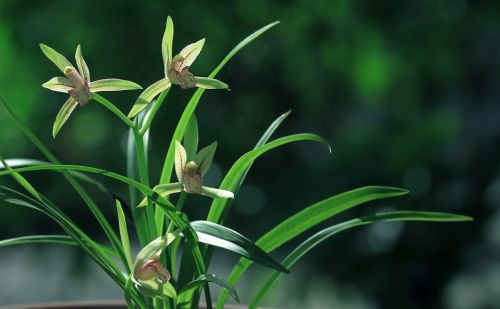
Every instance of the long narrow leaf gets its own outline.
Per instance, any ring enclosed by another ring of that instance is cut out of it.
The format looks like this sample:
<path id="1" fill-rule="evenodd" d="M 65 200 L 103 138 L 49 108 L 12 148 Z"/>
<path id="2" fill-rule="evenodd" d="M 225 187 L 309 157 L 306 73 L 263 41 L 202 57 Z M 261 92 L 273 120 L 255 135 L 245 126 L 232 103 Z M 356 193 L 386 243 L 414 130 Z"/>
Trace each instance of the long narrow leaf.
<path id="1" fill-rule="evenodd" d="M 263 250 L 250 240 L 237 232 L 226 227 L 207 221 L 195 221 L 190 224 L 197 233 L 200 242 L 228 250 L 247 258 L 259 264 L 272 268 L 281 272 L 288 273 L 289 271 Z"/>
<path id="2" fill-rule="evenodd" d="M 267 143 L 267 142 L 272 135 L 286 118 L 287 118 L 291 111 L 289 111 L 279 116 L 280 117 L 274 120 L 261 137 L 256 144 L 254 148 L 255 149 L 259 148 Z M 224 209 L 229 208 L 232 203 L 233 203 L 234 199 L 226 199 L 224 200 L 214 200 L 211 205 L 209 209 L 216 208 L 220 208 Z M 249 165 L 248 165 L 245 171 L 239 179 L 238 183 L 234 186 L 232 191 L 236 196 L 241 186 L 245 179 L 250 169 L 253 164 L 253 162 Z"/>
<path id="3" fill-rule="evenodd" d="M 219 188 L 233 192 L 236 190 L 240 182 L 241 177 L 245 174 L 249 166 L 260 156 L 264 154 L 268 151 L 286 144 L 299 141 L 313 141 L 326 145 L 331 153 L 331 149 L 327 141 L 321 137 L 314 134 L 305 133 L 301 134 L 297 134 L 284 137 L 277 139 L 262 146 L 246 153 L 237 160 L 226 175 Z M 207 220 L 218 223 L 222 223 L 224 220 L 229 210 L 229 204 L 223 202 L 213 201 Z"/>
<path id="4" fill-rule="evenodd" d="M 28 192 L 34 197 L 39 200 L 41 200 L 41 196 L 40 195 L 37 191 L 24 177 L 19 174 L 14 172 L 11 175 L 14 179 L 17 182 Z M 8 164 L 2 156 L 0 154 L 0 163 L 1 161 L 3 167 L 7 170 L 12 170 Z"/>
<path id="5" fill-rule="evenodd" d="M 281 115 L 272 122 L 263 134 L 254 147 L 256 149 L 266 144 L 271 137 L 277 129 L 283 122 L 292 111 L 288 111 Z M 210 208 L 215 207 L 226 209 L 230 207 L 234 201 L 234 199 L 226 199 L 222 200 L 214 200 Z M 233 193 L 236 195 L 241 187 L 253 163 L 251 163 L 239 179 L 238 183 L 234 187 Z M 212 253 L 212 248 L 210 247 L 205 248 L 207 264 L 210 264 Z M 188 129 L 184 138 L 185 140 L 188 133 Z M 218 204 L 219 206 L 215 205 Z"/>
<path id="6" fill-rule="evenodd" d="M 285 220 L 261 237 L 256 243 L 260 247 L 265 251 L 269 253 L 299 235 L 320 223 L 340 213 L 352 208 L 370 201 L 404 195 L 409 191 L 398 188 L 375 186 L 369 186 L 356 189 L 333 196 L 308 207 Z M 233 269 L 228 279 L 234 286 L 252 263 L 251 261 L 241 259 Z M 228 295 L 222 291 L 217 302 L 217 307 L 221 309 Z"/>
<path id="7" fill-rule="evenodd" d="M 133 265 L 131 254 L 131 248 L 130 244 L 128 231 L 126 223 L 126 218 L 123 209 L 119 200 L 116 200 L 117 215 L 118 217 L 120 236 L 123 249 L 127 261 L 128 269 L 132 271 Z"/>
<path id="8" fill-rule="evenodd" d="M 80 196 L 88 207 L 111 242 L 114 248 L 118 253 L 123 262 L 125 259 L 123 253 L 120 249 L 120 243 L 116 234 L 111 227 L 109 223 L 100 210 L 94 201 L 87 192 L 74 177 L 65 170 L 62 170 L 62 174 Z M 21 130 L 32 142 L 47 158 L 52 164 L 59 164 L 58 160 L 44 144 L 31 131 L 17 116 L 0 96 L 0 102 L 8 112 Z"/>
<path id="9" fill-rule="evenodd" d="M 377 213 L 373 215 L 357 218 L 329 227 L 318 232 L 306 240 L 298 246 L 284 259 L 282 263 L 285 267 L 290 268 L 304 255 L 315 247 L 331 237 L 345 230 L 382 221 L 416 221 L 439 222 L 456 222 L 471 221 L 472 218 L 465 216 L 453 214 L 434 212 L 406 211 L 395 211 L 389 212 Z M 256 308 L 270 291 L 271 289 L 284 274 L 274 271 L 269 277 L 253 299 L 248 308 Z"/>
<path id="10" fill-rule="evenodd" d="M 40 201 L 35 200 L 28 197 L 23 194 L 9 188 L 3 187 L 0 186 L 0 190 L 6 193 L 7 197 L 2 199 L 6 202 L 15 205 L 32 208 L 40 211 L 56 222 L 78 245 L 80 247 L 114 280 L 122 287 L 124 282 L 120 271 L 118 269 L 112 260 L 105 254 L 100 247 L 96 246 L 94 241 L 89 238 L 83 231 L 53 204 L 48 203 L 48 200 L 44 199 Z M 11 198 L 8 196 L 13 196 L 16 198 Z"/>
<path id="11" fill-rule="evenodd" d="M 51 164 L 50 162 L 39 160 L 27 158 L 11 158 L 5 160 L 9 166 L 13 168 L 26 166 L 47 165 Z M 69 171 L 67 172 L 76 178 L 93 185 L 98 189 L 104 193 L 110 195 L 110 190 L 101 182 L 94 179 L 83 173 L 76 171 Z M 0 171 L 4 169 L 4 167 L 0 165 Z"/>
<path id="12" fill-rule="evenodd" d="M 223 279 L 212 274 L 206 274 L 199 276 L 196 280 L 192 281 L 182 288 L 182 290 L 178 293 L 177 304 L 182 307 L 183 306 L 191 301 L 191 297 L 193 290 L 206 283 L 210 283 L 210 282 L 214 283 L 218 285 L 227 291 L 235 301 L 239 303 L 239 298 L 237 293 L 234 287 L 230 283 Z"/>
<path id="13" fill-rule="evenodd" d="M 70 236 L 62 235 L 27 235 L 29 236 L 24 236 L 13 238 L 8 239 L 0 240 L 0 247 L 4 247 L 17 245 L 34 244 L 57 244 L 62 245 L 79 246 Z M 106 254 L 111 255 L 116 257 L 119 255 L 112 249 L 95 243 L 93 244 L 100 247 L 102 251 L 106 252 Z"/>
<path id="14" fill-rule="evenodd" d="M 0 247 L 4 247 L 16 245 L 33 244 L 38 244 L 42 243 L 49 244 L 56 244 L 69 245 L 76 246 L 76 244 L 71 237 L 63 235 L 35 235 L 31 236 L 25 236 L 14 238 L 2 240 L 0 242 Z"/>

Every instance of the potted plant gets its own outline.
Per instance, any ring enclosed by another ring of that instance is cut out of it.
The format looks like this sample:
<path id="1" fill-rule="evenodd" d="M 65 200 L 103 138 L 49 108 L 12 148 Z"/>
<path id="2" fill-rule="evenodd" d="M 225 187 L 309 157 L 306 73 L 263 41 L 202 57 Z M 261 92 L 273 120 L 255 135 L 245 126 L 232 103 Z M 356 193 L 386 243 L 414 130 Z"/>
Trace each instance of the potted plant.
<path id="1" fill-rule="evenodd" d="M 128 175 L 122 175 L 100 168 L 88 166 L 62 164 L 16 115 L 9 105 L 1 101 L 18 126 L 42 153 L 48 161 L 0 158 L 2 165 L 0 176 L 9 176 L 18 182 L 19 188 L 0 186 L 1 203 L 32 208 L 51 218 L 67 235 L 32 235 L 0 241 L 0 246 L 6 246 L 31 243 L 52 243 L 78 246 L 123 290 L 125 303 L 128 308 L 198 308 L 203 296 L 206 301 L 206 308 L 224 308 L 228 296 L 239 302 L 236 284 L 251 264 L 256 263 L 272 270 L 269 276 L 260 286 L 260 290 L 250 302 L 249 308 L 256 308 L 270 291 L 274 284 L 305 254 L 323 241 L 345 230 L 382 221 L 423 221 L 446 222 L 472 220 L 466 216 L 436 212 L 404 211 L 378 212 L 336 224 L 316 232 L 292 251 L 284 260 L 278 261 L 272 256 L 272 252 L 291 240 L 310 231 L 316 226 L 342 212 L 371 201 L 404 195 L 409 191 L 400 188 L 377 186 L 362 187 L 329 197 L 305 208 L 285 219 L 255 242 L 224 225 L 234 199 L 254 161 L 267 152 L 291 143 L 306 141 L 321 144 L 331 153 L 331 147 L 326 140 L 316 134 L 302 133 L 271 139 L 274 132 L 288 116 L 289 112 L 278 117 L 265 131 L 253 149 L 242 155 L 231 167 L 218 188 L 207 187 L 203 181 L 218 147 L 217 141 L 205 147 L 198 147 L 199 132 L 195 111 L 205 90 L 228 89 L 227 84 L 215 78 L 218 72 L 243 48 L 279 22 L 274 22 L 254 32 L 234 47 L 208 77 L 198 77 L 189 68 L 203 49 L 204 39 L 188 45 L 175 54 L 173 46 L 174 29 L 172 19 L 168 16 L 161 46 L 164 67 L 159 80 L 146 88 L 138 97 L 127 115 L 99 93 L 109 91 L 140 90 L 141 86 L 134 82 L 112 78 L 93 81 L 79 45 L 76 49 L 75 64 L 48 46 L 41 43 L 41 50 L 57 67 L 63 73 L 42 84 L 45 88 L 66 94 L 67 98 L 56 117 L 52 132 L 54 139 L 74 111 L 91 103 L 98 103 L 118 117 L 129 131 L 127 159 Z M 96 219 L 110 243 L 104 244 L 96 242 L 53 202 L 29 182 L 22 174 L 36 171 L 48 171 L 59 172 L 77 192 Z M 185 89 L 197 88 L 186 105 L 171 139 L 161 170 L 161 178 L 151 184 L 147 144 L 150 127 L 173 86 Z M 130 195 L 128 199 L 115 197 L 118 227 L 116 231 L 81 183 L 88 182 L 103 188 L 99 177 L 108 177 L 129 187 Z M 227 250 L 242 257 L 227 278 L 206 272 L 215 248 Z M 183 211 L 191 194 L 202 195 L 213 200 L 205 221 L 191 221 Z M 123 207 L 129 207 L 132 215 L 131 221 L 142 248 L 139 252 L 132 252 L 129 239 L 129 227 Z M 224 288 L 217 300 L 211 299 L 210 284 L 216 284 Z M 98 306 L 112 308 L 118 304 L 107 303 Z M 179 261 L 179 248 L 184 248 Z M 90 307 L 90 303 L 77 308 Z"/>

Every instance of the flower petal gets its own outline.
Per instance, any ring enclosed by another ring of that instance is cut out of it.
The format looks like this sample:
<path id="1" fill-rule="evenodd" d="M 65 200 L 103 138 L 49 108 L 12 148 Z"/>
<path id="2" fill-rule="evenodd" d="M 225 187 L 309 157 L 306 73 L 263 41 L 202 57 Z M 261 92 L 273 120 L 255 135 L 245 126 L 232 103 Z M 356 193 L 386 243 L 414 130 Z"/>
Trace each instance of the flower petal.
<path id="1" fill-rule="evenodd" d="M 195 77 L 196 87 L 207 89 L 227 89 L 229 86 L 225 83 L 216 79 L 209 78 L 205 77 Z"/>
<path id="2" fill-rule="evenodd" d="M 202 186 L 201 190 L 201 194 L 211 197 L 215 199 L 234 199 L 234 193 L 226 190 L 219 189 L 208 187 Z"/>
<path id="3" fill-rule="evenodd" d="M 143 294 L 150 297 L 158 297 L 165 300 L 168 300 L 168 298 L 177 298 L 177 294 L 175 289 L 170 282 L 160 285 L 152 280 L 148 281 L 139 283 L 141 284 L 136 284 L 136 288 Z"/>
<path id="4" fill-rule="evenodd" d="M 94 81 L 88 83 L 92 93 L 93 92 L 118 91 L 142 89 L 142 87 L 136 83 L 130 81 L 119 79 L 104 79 L 100 80 Z"/>
<path id="5" fill-rule="evenodd" d="M 130 111 L 127 117 L 132 118 L 135 116 L 143 109 L 158 95 L 162 92 L 169 88 L 171 85 L 170 81 L 165 78 L 158 81 L 151 85 L 143 91 L 139 97 Z"/>
<path id="6" fill-rule="evenodd" d="M 178 230 L 163 236 L 159 237 L 152 241 L 141 250 L 138 254 L 134 262 L 134 266 L 133 275 L 134 279 L 138 279 L 139 272 L 143 266 L 150 260 L 158 260 L 161 253 L 171 242 L 175 240 L 180 233 L 180 230 Z"/>
<path id="7" fill-rule="evenodd" d="M 194 161 L 198 165 L 202 176 L 203 177 L 210 167 L 217 147 L 217 142 L 213 142 L 213 143 L 199 151 Z"/>
<path id="8" fill-rule="evenodd" d="M 54 138 L 55 138 L 61 128 L 65 123 L 66 122 L 73 111 L 78 104 L 78 102 L 72 97 L 70 97 L 64 104 L 60 110 L 56 117 L 56 119 L 53 125 L 53 131 L 52 133 Z"/>
<path id="9" fill-rule="evenodd" d="M 182 185 L 178 182 L 175 183 L 165 184 L 158 185 L 153 188 L 154 191 L 162 197 L 165 197 L 174 193 L 177 193 L 182 191 Z M 144 198 L 138 206 L 139 207 L 143 207 L 148 205 L 148 203 L 147 198 Z"/>
<path id="10" fill-rule="evenodd" d="M 167 76 L 167 74 L 169 67 L 170 62 L 172 59 L 172 50 L 174 31 L 173 22 L 170 16 L 167 16 L 167 19 L 166 26 L 162 41 L 162 55 L 163 59 L 165 76 Z"/>
<path id="11" fill-rule="evenodd" d="M 83 57 L 81 50 L 81 46 L 79 45 L 78 44 L 75 55 L 75 59 L 77 64 L 78 69 L 83 78 L 88 82 L 90 82 L 90 75 L 88 67 Z"/>
<path id="12" fill-rule="evenodd" d="M 51 60 L 64 74 L 64 68 L 68 66 L 72 66 L 72 64 L 62 55 L 55 51 L 55 50 L 44 44 L 40 44 L 40 47 L 42 51 L 46 56 L 49 60 Z"/>
<path id="13" fill-rule="evenodd" d="M 178 180 L 181 182 L 183 181 L 183 171 L 185 166 L 187 162 L 187 156 L 186 151 L 180 142 L 176 140 L 175 149 L 175 169 Z"/>
<path id="14" fill-rule="evenodd" d="M 205 39 L 204 38 L 194 43 L 190 44 L 183 48 L 179 54 L 181 56 L 185 59 L 183 61 L 182 67 L 190 67 L 192 64 L 196 59 L 200 53 L 204 45 L 205 41 Z"/>
<path id="15" fill-rule="evenodd" d="M 48 81 L 41 85 L 43 86 L 43 87 L 53 91 L 65 93 L 67 93 L 73 89 L 74 89 L 74 87 L 72 83 L 68 78 L 64 77 L 54 77 Z"/>

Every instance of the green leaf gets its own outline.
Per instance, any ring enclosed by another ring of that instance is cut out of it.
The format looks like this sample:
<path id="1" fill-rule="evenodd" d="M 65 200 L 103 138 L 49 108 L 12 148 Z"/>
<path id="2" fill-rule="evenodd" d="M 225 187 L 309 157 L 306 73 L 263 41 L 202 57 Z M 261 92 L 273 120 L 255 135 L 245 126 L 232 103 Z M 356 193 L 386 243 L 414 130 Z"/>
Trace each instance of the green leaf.
<path id="1" fill-rule="evenodd" d="M 4 247 L 17 245 L 34 244 L 54 244 L 75 246 L 79 246 L 71 237 L 64 235 L 30 235 L 28 236 L 23 236 L 15 238 L 0 240 L 0 247 Z M 119 255 L 112 249 L 95 243 L 93 244 L 99 246 L 102 251 L 109 255 L 117 257 Z M 10 202 L 12 204 L 16 204 L 20 205 L 24 202 L 20 200 L 16 201 L 7 199 L 6 201 Z M 33 209 L 33 205 L 25 204 L 22 206 L 26 206 Z M 34 208 L 38 211 L 39 209 Z"/>
<path id="2" fill-rule="evenodd" d="M 286 118 L 287 118 L 291 111 L 288 111 L 277 118 L 273 121 L 255 145 L 254 150 L 266 144 L 269 139 L 272 135 Z M 237 194 L 247 175 L 252 165 L 251 163 L 246 169 L 242 176 L 240 178 L 238 182 L 234 187 L 233 194 Z M 218 207 L 225 209 L 230 207 L 234 199 L 227 199 L 223 200 L 214 200 L 210 208 L 215 207 L 214 204 L 223 202 Z M 206 260 L 208 265 L 211 258 L 212 252 L 212 248 L 206 248 L 206 256 L 207 256 Z"/>
<path id="3" fill-rule="evenodd" d="M 254 150 L 266 144 L 269 139 L 283 121 L 287 118 L 291 111 L 289 111 L 277 117 L 271 124 L 264 133 L 256 144 Z M 235 195 L 238 192 L 251 167 L 253 163 L 248 166 L 246 170 L 240 178 L 239 182 L 235 185 L 233 191 Z M 225 208 L 229 207 L 228 204 L 232 203 L 233 200 L 229 199 L 224 200 L 226 201 L 218 201 L 223 203 L 222 206 L 214 206 L 216 201 L 213 202 L 210 208 L 215 207 Z"/>
<path id="4" fill-rule="evenodd" d="M 41 85 L 45 88 L 53 91 L 65 93 L 70 93 L 68 92 L 75 88 L 74 87 L 72 83 L 68 78 L 64 77 L 55 77 Z"/>
<path id="5" fill-rule="evenodd" d="M 79 44 L 76 49 L 75 58 L 79 72 L 84 79 L 88 82 L 90 81 L 90 73 L 87 65 L 83 57 L 81 50 L 81 46 Z"/>
<path id="6" fill-rule="evenodd" d="M 196 59 L 200 53 L 204 45 L 205 41 L 204 37 L 203 39 L 200 40 L 194 43 L 192 43 L 186 46 L 180 51 L 179 55 L 183 57 L 182 66 L 183 67 L 190 67 L 192 64 Z"/>
<path id="7" fill-rule="evenodd" d="M 131 254 L 131 248 L 129 238 L 128 230 L 127 228 L 125 215 L 122 207 L 120 201 L 116 198 L 115 202 L 117 210 L 117 214 L 118 218 L 120 235 L 121 242 L 126 259 L 128 267 L 131 271 L 133 268 L 133 264 Z"/>
<path id="8" fill-rule="evenodd" d="M 37 191 L 24 177 L 19 174 L 14 172 L 11 175 L 14 179 L 17 182 L 28 192 L 34 197 L 38 200 L 42 200 L 40 195 Z M 0 163 L 1 161 L 3 167 L 7 170 L 12 170 L 8 164 L 0 154 Z"/>
<path id="9" fill-rule="evenodd" d="M 327 141 L 321 137 L 314 134 L 305 133 L 301 134 L 297 134 L 284 137 L 275 140 L 248 152 L 239 158 L 233 165 L 221 183 L 220 188 L 226 190 L 233 192 L 237 189 L 241 178 L 246 172 L 250 165 L 260 156 L 270 150 L 292 142 L 303 141 L 314 141 L 326 145 L 331 153 L 331 149 Z M 214 222 L 222 223 L 229 211 L 229 204 L 227 204 L 222 201 L 213 202 L 206 220 Z"/>
<path id="10" fill-rule="evenodd" d="M 239 298 L 235 289 L 230 283 L 223 279 L 212 274 L 204 274 L 199 276 L 196 280 L 192 281 L 185 285 L 179 293 L 177 300 L 177 304 L 181 306 L 185 304 L 190 302 L 193 290 L 198 288 L 201 285 L 212 282 L 218 285 L 226 290 L 231 296 L 235 301 L 239 303 Z"/>
<path id="11" fill-rule="evenodd" d="M 214 78 L 217 73 L 224 67 L 227 62 L 243 48 L 261 35 L 271 28 L 279 24 L 279 20 L 269 24 L 259 29 L 247 37 L 234 47 L 212 72 L 208 77 L 213 78 Z"/>
<path id="12" fill-rule="evenodd" d="M 65 178 L 81 197 L 92 213 L 104 231 L 116 251 L 119 255 L 121 260 L 126 261 L 123 253 L 120 249 L 120 244 L 117 235 L 111 227 L 109 223 L 88 193 L 72 175 L 68 171 L 63 169 L 62 173 Z M 58 160 L 50 151 L 31 131 L 17 116 L 0 96 L 0 104 L 2 104 L 21 130 L 43 154 L 54 164 L 60 163 Z M 98 264 L 100 264 L 98 260 L 94 259 Z"/>
<path id="13" fill-rule="evenodd" d="M 25 166 L 48 165 L 52 164 L 50 162 L 32 159 L 22 158 L 12 158 L 5 160 L 9 166 L 13 168 Z M 110 195 L 110 190 L 101 182 L 94 179 L 83 173 L 76 171 L 68 171 L 72 176 L 95 186 L 101 191 L 106 194 Z M 4 170 L 4 167 L 0 165 L 0 170 Z"/>
<path id="14" fill-rule="evenodd" d="M 405 195 L 408 191 L 400 188 L 379 186 L 367 186 L 342 193 L 331 197 L 310 206 L 290 217 L 272 229 L 259 239 L 258 244 L 263 247 L 265 251 L 271 251 L 320 223 L 340 213 L 357 206 L 371 201 Z"/>
<path id="15" fill-rule="evenodd" d="M 217 142 L 213 142 L 213 143 L 199 151 L 194 160 L 195 162 L 199 167 L 202 176 L 204 176 L 210 167 L 212 163 L 215 152 L 217 148 Z"/>
<path id="16" fill-rule="evenodd" d="M 274 120 L 261 137 L 255 146 L 255 149 L 260 147 L 267 143 L 267 142 L 272 135 L 282 123 L 289 115 L 292 111 L 287 111 L 287 112 L 281 115 L 276 119 Z"/>
<path id="17" fill-rule="evenodd" d="M 134 117 L 142 110 L 158 95 L 162 92 L 171 87 L 171 83 L 168 79 L 164 78 L 154 83 L 144 90 L 138 98 L 134 104 L 127 117 L 132 118 Z"/>
<path id="18" fill-rule="evenodd" d="M 45 165 L 22 167 L 4 171 L 0 171 L 0 176 L 13 174 L 14 173 L 21 173 L 33 171 L 73 171 L 79 171 L 91 173 L 96 174 L 114 179 L 129 185 L 139 190 L 143 194 L 147 195 L 154 199 L 154 191 L 148 187 L 139 182 L 135 180 L 119 174 L 102 169 L 92 167 L 77 165 L 49 164 L 51 165 Z M 175 207 L 169 203 L 169 207 L 175 210 Z M 157 201 L 160 203 L 163 201 Z"/>
<path id="19" fill-rule="evenodd" d="M 76 107 L 77 107 L 78 103 L 73 97 L 70 97 L 64 104 L 61 108 L 57 115 L 53 125 L 52 135 L 55 138 L 62 127 L 66 122 Z"/>
<path id="20" fill-rule="evenodd" d="M 302 257 L 308 252 L 321 243 L 340 232 L 359 226 L 370 224 L 381 221 L 419 221 L 442 222 L 456 222 L 471 221 L 472 218 L 460 215 L 435 212 L 405 211 L 396 211 L 390 212 L 377 213 L 373 215 L 354 219 L 326 228 L 315 234 L 296 247 L 282 262 L 285 267 L 290 268 Z M 283 275 L 276 271 L 271 274 L 252 301 L 248 308 L 256 308 L 269 293 L 272 288 Z"/>
<path id="21" fill-rule="evenodd" d="M 196 86 L 197 87 L 205 89 L 225 89 L 229 88 L 229 85 L 219 80 L 210 78 L 196 76 L 195 78 Z"/>
<path id="22" fill-rule="evenodd" d="M 283 221 L 260 238 L 256 243 L 260 247 L 265 251 L 269 253 L 297 236 L 298 236 L 320 223 L 336 215 L 359 205 L 372 201 L 387 198 L 400 196 L 408 193 L 408 191 L 403 189 L 390 187 L 376 186 L 368 186 L 345 192 L 331 197 L 314 204 L 306 208 Z M 235 284 L 252 263 L 250 261 L 240 260 L 229 276 L 229 282 Z M 218 308 L 222 308 L 227 295 L 222 292 L 217 303 Z"/>
<path id="23" fill-rule="evenodd" d="M 142 87 L 136 83 L 130 81 L 119 79 L 115 79 L 109 78 L 111 79 L 103 79 L 90 82 L 89 85 L 91 92 L 103 92 L 116 91 L 135 90 L 142 89 Z"/>
<path id="24" fill-rule="evenodd" d="M 150 297 L 158 297 L 162 299 L 167 300 L 170 298 L 177 299 L 177 294 L 175 289 L 170 282 L 160 285 L 152 280 L 145 282 L 141 282 L 141 285 L 136 286 L 139 291 L 143 294 Z"/>
<path id="25" fill-rule="evenodd" d="M 0 247 L 4 247 L 16 245 L 33 244 L 39 244 L 43 243 L 48 244 L 56 244 L 69 245 L 76 246 L 76 244 L 71 237 L 64 235 L 35 235 L 31 236 L 25 236 L 14 238 L 2 240 L 0 242 Z"/>
<path id="26" fill-rule="evenodd" d="M 278 262 L 250 240 L 237 232 L 223 226 L 207 221 L 194 221 L 190 224 L 196 232 L 200 242 L 228 250 L 238 254 L 259 264 L 278 270 L 278 271 L 288 273 L 289 271 Z"/>
<path id="27" fill-rule="evenodd" d="M 169 64 L 172 59 L 174 29 L 173 22 L 170 16 L 167 16 L 167 18 L 165 30 L 162 40 L 162 54 L 164 66 L 164 70 L 165 76 L 167 76 Z"/>
<path id="28" fill-rule="evenodd" d="M 6 187 L 0 186 L 0 191 L 5 192 L 8 196 L 7 198 L 3 197 L 4 201 L 11 204 L 31 208 L 42 212 L 56 222 L 96 263 L 116 282 L 121 286 L 123 286 L 124 282 L 123 276 L 115 264 L 100 247 L 91 239 L 72 221 L 57 207 L 44 198 L 38 201 L 16 191 Z M 14 196 L 16 198 L 11 198 L 10 196 Z"/>
<path id="29" fill-rule="evenodd" d="M 183 143 L 185 147 L 187 155 L 187 158 L 195 158 L 196 156 L 198 145 L 199 137 L 198 128 L 198 124 L 197 119 L 195 114 L 193 114 L 190 119 L 187 125 L 185 134 L 183 139 Z"/>
<path id="30" fill-rule="evenodd" d="M 183 230 L 183 234 L 187 241 L 187 244 L 191 246 L 193 250 L 190 250 L 193 255 L 197 272 L 200 274 L 206 273 L 206 268 L 201 251 L 199 247 L 195 231 L 193 230 L 188 221 L 177 213 L 174 205 L 173 205 L 167 200 L 158 196 L 153 190 L 139 182 L 119 174 L 107 171 L 102 169 L 84 166 L 74 165 L 67 165 L 55 164 L 53 165 L 28 167 L 13 169 L 6 171 L 0 171 L 0 176 L 30 171 L 50 170 L 57 171 L 62 171 L 75 170 L 98 174 L 118 180 L 134 187 L 150 198 L 159 208 L 173 223 L 176 226 Z"/>
<path id="31" fill-rule="evenodd" d="M 44 44 L 39 45 L 42 51 L 46 56 L 49 60 L 50 60 L 58 67 L 60 71 L 64 73 L 65 71 L 65 67 L 69 66 L 72 67 L 72 65 L 64 56 L 60 54 L 50 47 Z"/>
<path id="32" fill-rule="evenodd" d="M 124 288 L 124 295 L 125 301 L 127 305 L 127 309 L 136 309 L 136 307 L 133 302 L 131 298 L 130 294 L 132 291 L 133 281 L 132 283 L 132 278 L 131 274 L 128 278 Z M 140 308 L 140 307 L 141 306 L 137 307 Z"/>

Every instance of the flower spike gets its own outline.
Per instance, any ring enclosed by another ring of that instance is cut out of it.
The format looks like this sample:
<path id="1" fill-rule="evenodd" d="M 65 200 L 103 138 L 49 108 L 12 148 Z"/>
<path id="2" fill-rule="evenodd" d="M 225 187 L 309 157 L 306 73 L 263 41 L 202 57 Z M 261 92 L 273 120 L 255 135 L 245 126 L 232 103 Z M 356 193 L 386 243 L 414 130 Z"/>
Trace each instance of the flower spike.
<path id="1" fill-rule="evenodd" d="M 40 44 L 41 50 L 58 68 L 66 77 L 54 77 L 42 85 L 43 87 L 56 92 L 68 93 L 70 97 L 62 107 L 57 116 L 53 126 L 53 137 L 55 138 L 61 128 L 65 123 L 78 104 L 85 106 L 88 102 L 92 100 L 92 93 L 107 91 L 117 91 L 143 89 L 140 85 L 130 81 L 118 79 L 105 79 L 94 81 L 90 81 L 90 73 L 86 62 L 83 57 L 80 44 L 77 46 L 75 54 L 76 68 L 62 55 L 53 49 L 46 45 Z"/>

